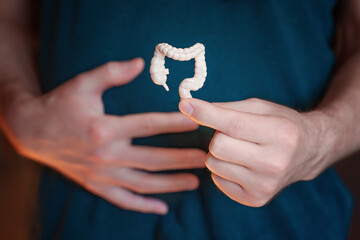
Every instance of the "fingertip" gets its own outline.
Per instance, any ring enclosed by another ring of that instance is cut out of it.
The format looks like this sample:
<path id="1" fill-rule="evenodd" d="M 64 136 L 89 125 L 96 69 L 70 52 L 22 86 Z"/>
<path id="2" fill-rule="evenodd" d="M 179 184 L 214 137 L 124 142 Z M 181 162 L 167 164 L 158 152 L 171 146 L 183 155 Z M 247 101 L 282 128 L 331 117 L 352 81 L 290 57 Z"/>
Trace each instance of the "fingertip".
<path id="1" fill-rule="evenodd" d="M 143 58 L 139 57 L 135 58 L 130 60 L 130 61 L 133 67 L 138 70 L 142 70 L 144 68 L 145 64 L 145 62 Z"/>
<path id="2" fill-rule="evenodd" d="M 198 110 L 199 109 L 207 107 L 207 104 L 211 104 L 209 102 L 194 98 L 183 98 L 179 103 L 179 110 L 186 115 L 191 116 L 193 115 L 194 111 Z"/>
<path id="3" fill-rule="evenodd" d="M 168 210 L 168 206 L 167 204 L 163 202 L 159 202 L 155 208 L 156 208 L 155 211 L 157 214 L 161 215 L 165 215 L 167 214 L 169 209 Z"/>
<path id="4" fill-rule="evenodd" d="M 188 116 L 191 116 L 193 114 L 194 110 L 193 106 L 191 105 L 189 100 L 185 99 L 181 101 L 180 100 L 179 106 L 179 110 L 183 113 Z"/>
<path id="5" fill-rule="evenodd" d="M 205 161 L 208 155 L 208 153 L 204 151 L 199 149 L 199 151 L 197 157 L 199 159 L 201 159 L 202 163 L 203 161 L 203 163 L 205 167 Z"/>
<path id="6" fill-rule="evenodd" d="M 180 109 L 180 105 L 185 104 L 189 104 L 195 99 L 191 98 L 181 98 L 180 102 L 179 103 L 179 107 Z"/>
<path id="7" fill-rule="evenodd" d="M 198 188 L 200 184 L 200 182 L 198 178 L 197 177 L 191 182 L 193 183 L 189 184 L 189 190 L 194 190 Z"/>
<path id="8" fill-rule="evenodd" d="M 191 174 L 189 178 L 188 180 L 187 178 L 186 184 L 187 190 L 192 191 L 190 190 L 194 190 L 198 188 L 200 184 L 200 181 L 198 177 L 192 174 Z"/>

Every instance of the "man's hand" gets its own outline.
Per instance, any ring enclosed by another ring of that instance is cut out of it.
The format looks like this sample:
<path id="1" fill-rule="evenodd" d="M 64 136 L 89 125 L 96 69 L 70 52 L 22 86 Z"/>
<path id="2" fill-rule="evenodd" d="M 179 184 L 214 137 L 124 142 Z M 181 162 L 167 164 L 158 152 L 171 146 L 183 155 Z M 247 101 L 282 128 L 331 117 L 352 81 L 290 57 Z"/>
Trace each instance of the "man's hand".
<path id="1" fill-rule="evenodd" d="M 162 201 L 137 194 L 164 193 L 192 190 L 198 187 L 198 180 L 196 176 L 187 173 L 169 174 L 157 174 L 146 172 L 177 169 L 199 168 L 204 167 L 205 152 L 197 149 L 176 149 L 135 146 L 131 146 L 131 138 L 149 136 L 164 133 L 174 133 L 194 130 L 199 126 L 180 113 L 149 113 L 120 116 L 105 115 L 101 96 L 106 89 L 128 83 L 142 71 L 144 64 L 142 59 L 135 59 L 127 62 L 111 62 L 85 73 L 79 75 L 49 93 L 39 97 L 29 98 L 16 103 L 15 108 L 7 109 L 3 119 L 6 132 L 16 148 L 23 155 L 55 169 L 93 193 L 122 208 L 136 211 L 163 214 L 167 213 L 167 205 Z"/>
<path id="2" fill-rule="evenodd" d="M 328 136 L 324 127 L 325 117 L 318 112 L 308 113 L 300 113 L 281 105 L 258 99 L 250 99 L 238 102 L 220 103 L 210 103 L 195 99 L 185 99 L 180 102 L 179 109 L 197 123 L 217 130 L 210 144 L 206 165 L 212 173 L 213 181 L 226 195 L 238 202 L 248 206 L 259 207 L 264 205 L 286 186 L 300 180 L 309 180 L 314 178 L 330 164 L 323 161 L 332 147 L 332 138 Z"/>

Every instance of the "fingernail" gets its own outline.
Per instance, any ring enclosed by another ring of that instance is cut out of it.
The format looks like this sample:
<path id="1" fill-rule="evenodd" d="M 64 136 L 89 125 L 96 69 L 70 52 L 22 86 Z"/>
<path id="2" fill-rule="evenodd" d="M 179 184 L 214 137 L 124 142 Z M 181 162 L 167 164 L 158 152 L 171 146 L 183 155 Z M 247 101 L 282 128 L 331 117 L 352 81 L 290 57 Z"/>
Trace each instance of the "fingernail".
<path id="1" fill-rule="evenodd" d="M 187 102 L 183 101 L 181 101 L 179 105 L 179 107 L 180 111 L 187 115 L 191 116 L 192 115 L 194 110 L 192 106 Z"/>

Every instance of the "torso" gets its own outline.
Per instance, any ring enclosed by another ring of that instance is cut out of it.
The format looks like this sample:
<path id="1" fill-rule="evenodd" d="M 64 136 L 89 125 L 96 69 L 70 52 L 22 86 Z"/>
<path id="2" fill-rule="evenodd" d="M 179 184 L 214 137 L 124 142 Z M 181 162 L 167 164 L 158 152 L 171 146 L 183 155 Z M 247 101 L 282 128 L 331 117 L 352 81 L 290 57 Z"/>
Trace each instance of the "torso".
<path id="1" fill-rule="evenodd" d="M 171 70 L 168 77 L 169 93 L 151 81 L 148 69 L 156 44 L 166 42 L 176 47 L 188 47 L 198 42 L 205 44 L 208 74 L 204 87 L 193 93 L 194 97 L 209 101 L 235 101 L 256 97 L 276 102 L 301 110 L 311 109 L 319 102 L 329 81 L 334 61 L 330 45 L 334 26 L 332 12 L 335 2 L 331 0 L 216 0 L 198 1 L 190 0 L 162 1 L 158 0 L 148 1 L 45 0 L 43 6 L 42 45 L 40 63 L 40 76 L 44 92 L 49 91 L 77 74 L 109 61 L 124 60 L 139 56 L 144 58 L 146 63 L 145 71 L 130 84 L 110 90 L 103 95 L 106 112 L 119 115 L 155 111 L 165 112 L 176 111 L 179 100 L 178 85 L 185 78 L 193 76 L 194 62 L 179 62 L 167 58 L 165 66 Z M 333 219 L 327 219 L 326 209 L 332 208 L 330 215 L 344 219 L 350 204 L 349 196 L 331 169 L 315 181 L 298 183 L 288 188 L 268 206 L 258 209 L 246 207 L 234 202 L 220 192 L 213 184 L 207 171 L 194 171 L 202 178 L 200 189 L 192 192 L 156 195 L 169 203 L 171 212 L 165 217 L 129 212 L 117 208 L 56 175 L 51 178 L 48 172 L 44 177 L 41 199 L 47 203 L 44 215 L 44 237 L 53 235 L 57 228 L 63 239 L 77 233 L 73 239 L 91 238 L 148 239 L 193 239 L 310 239 L 314 236 L 324 236 L 320 226 L 334 226 L 328 239 L 335 239 L 346 232 L 346 226 L 339 227 Z M 207 150 L 213 131 L 205 128 L 201 128 L 193 133 L 171 134 L 133 140 L 135 144 L 174 147 L 195 147 Z M 317 223 L 319 230 L 309 233 L 305 228 L 312 228 Z M 331 191 L 326 184 L 332 184 Z M 337 201 L 344 202 L 336 206 Z"/>

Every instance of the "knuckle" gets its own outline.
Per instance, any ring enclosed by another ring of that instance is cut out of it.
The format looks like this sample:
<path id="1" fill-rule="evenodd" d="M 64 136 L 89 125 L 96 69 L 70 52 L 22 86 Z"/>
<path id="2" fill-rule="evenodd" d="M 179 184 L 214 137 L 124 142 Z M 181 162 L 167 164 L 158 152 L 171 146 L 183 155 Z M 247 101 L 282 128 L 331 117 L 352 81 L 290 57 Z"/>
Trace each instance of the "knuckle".
<path id="1" fill-rule="evenodd" d="M 100 144 L 104 142 L 108 136 L 108 134 L 107 127 L 103 125 L 99 119 L 94 119 L 96 120 L 92 120 L 89 126 L 88 132 L 88 136 L 92 142 L 93 142 L 96 144 Z"/>
<path id="2" fill-rule="evenodd" d="M 286 159 L 285 157 L 283 158 L 279 158 L 275 161 L 273 161 L 272 166 L 272 168 L 275 174 L 279 176 L 280 175 L 281 175 L 287 171 L 290 165 L 290 162 L 287 157 Z"/>
<path id="3" fill-rule="evenodd" d="M 284 122 L 279 128 L 277 132 L 277 136 L 280 142 L 284 144 L 288 147 L 292 148 L 296 148 L 299 142 L 300 138 L 300 131 L 298 127 L 293 123 L 289 121 Z"/>
<path id="4" fill-rule="evenodd" d="M 262 100 L 258 98 L 253 97 L 253 98 L 246 99 L 248 100 L 246 101 L 257 104 L 261 104 L 264 103 L 264 100 Z"/>
<path id="5" fill-rule="evenodd" d="M 265 114 L 272 114 L 273 110 L 277 109 L 277 104 L 262 99 L 256 98 L 251 98 L 247 100 L 245 100 L 252 104 L 253 108 L 256 109 L 257 112 L 261 112 Z"/>
<path id="6" fill-rule="evenodd" d="M 244 122 L 239 118 L 235 118 L 235 119 L 230 120 L 228 132 L 238 132 L 242 131 L 242 130 L 244 126 Z"/>
<path id="7" fill-rule="evenodd" d="M 216 156 L 220 156 L 225 149 L 226 146 L 223 135 L 219 133 L 218 132 L 212 140 L 209 146 L 209 150 L 212 155 Z"/>

